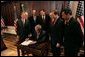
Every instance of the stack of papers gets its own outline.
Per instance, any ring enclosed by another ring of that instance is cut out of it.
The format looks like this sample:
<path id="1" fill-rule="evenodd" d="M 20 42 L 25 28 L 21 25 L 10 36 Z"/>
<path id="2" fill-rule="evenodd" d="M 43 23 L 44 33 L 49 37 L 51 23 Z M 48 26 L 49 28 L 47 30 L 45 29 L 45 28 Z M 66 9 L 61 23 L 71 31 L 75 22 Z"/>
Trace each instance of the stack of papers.
<path id="1" fill-rule="evenodd" d="M 36 42 L 37 41 L 27 40 L 29 41 L 25 41 L 20 44 L 23 45 L 28 46 L 30 44 L 35 44 Z"/>

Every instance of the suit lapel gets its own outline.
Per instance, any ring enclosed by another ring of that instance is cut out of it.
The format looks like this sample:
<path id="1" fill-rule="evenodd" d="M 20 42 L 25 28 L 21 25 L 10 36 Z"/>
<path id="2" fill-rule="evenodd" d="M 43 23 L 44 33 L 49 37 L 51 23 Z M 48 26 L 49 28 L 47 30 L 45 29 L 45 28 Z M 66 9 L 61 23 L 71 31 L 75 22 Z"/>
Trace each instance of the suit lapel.
<path id="1" fill-rule="evenodd" d="M 33 15 L 32 18 L 34 23 L 36 23 L 36 19 L 34 19 Z M 36 18 L 36 17 L 35 17 Z"/>
<path id="2" fill-rule="evenodd" d="M 43 32 L 41 32 L 39 36 L 38 40 L 42 38 Z"/>
<path id="3" fill-rule="evenodd" d="M 23 28 L 23 22 L 24 21 L 20 20 L 20 24 Z"/>

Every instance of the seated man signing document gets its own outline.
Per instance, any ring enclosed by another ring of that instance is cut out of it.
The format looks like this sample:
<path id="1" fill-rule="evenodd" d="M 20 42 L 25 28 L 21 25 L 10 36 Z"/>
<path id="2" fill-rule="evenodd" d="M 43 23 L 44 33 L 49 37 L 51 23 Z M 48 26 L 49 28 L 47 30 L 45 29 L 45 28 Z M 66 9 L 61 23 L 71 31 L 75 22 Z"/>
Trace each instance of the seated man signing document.
<path id="1" fill-rule="evenodd" d="M 23 45 L 29 45 L 31 46 L 30 47 L 43 46 L 46 41 L 48 40 L 48 36 L 44 30 L 43 32 L 41 25 L 36 25 L 35 27 L 35 31 L 31 37 L 32 38 L 28 39 L 30 38 L 26 39 L 27 40 L 21 43 Z M 30 45 L 31 43 L 33 45 Z"/>

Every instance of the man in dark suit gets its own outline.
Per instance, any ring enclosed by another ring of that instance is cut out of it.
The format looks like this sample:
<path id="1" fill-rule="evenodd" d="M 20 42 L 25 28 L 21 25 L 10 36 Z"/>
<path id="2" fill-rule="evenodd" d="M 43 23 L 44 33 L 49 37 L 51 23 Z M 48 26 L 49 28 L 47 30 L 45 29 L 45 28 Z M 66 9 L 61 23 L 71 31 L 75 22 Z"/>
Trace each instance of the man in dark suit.
<path id="1" fill-rule="evenodd" d="M 48 52 L 47 50 L 45 50 L 45 47 L 47 46 L 48 40 L 49 39 L 48 36 L 45 31 L 43 31 L 41 25 L 38 24 L 38 25 L 35 26 L 35 31 L 31 38 L 30 38 L 31 40 L 35 40 L 36 42 L 35 44 L 29 45 L 29 48 L 31 48 L 32 51 L 36 51 L 37 49 L 43 49 L 43 52 L 44 50 Z M 33 50 L 32 49 L 33 48 Z M 36 49 L 36 50 L 35 49 Z M 42 55 L 43 56 L 43 55 Z"/>
<path id="2" fill-rule="evenodd" d="M 19 44 L 24 41 L 27 36 L 28 38 L 28 34 L 30 34 L 30 24 L 28 18 L 28 13 L 26 12 L 22 12 L 21 15 L 21 19 L 18 19 L 16 26 L 17 24 L 17 32 L 16 30 L 18 37 L 19 35 L 19 39 L 18 44 Z"/>
<path id="3" fill-rule="evenodd" d="M 36 13 L 36 10 L 32 10 L 32 16 L 29 17 L 30 24 L 31 28 L 31 33 L 33 34 L 35 29 L 34 28 L 38 23 L 39 25 L 39 21 L 40 22 Z"/>
<path id="4" fill-rule="evenodd" d="M 46 32 L 42 30 L 42 29 L 41 25 L 36 25 L 35 27 L 35 31 L 32 37 L 33 38 L 34 38 L 38 43 L 43 42 L 47 39 L 48 39 Z"/>
<path id="5" fill-rule="evenodd" d="M 72 12 L 70 8 L 65 8 L 62 12 L 62 18 L 65 20 L 64 25 L 65 23 L 64 32 L 64 52 L 65 56 L 77 56 L 77 54 L 79 50 L 79 49 L 82 45 L 82 43 L 83 35 L 81 30 L 80 25 L 77 20 L 72 17 Z"/>
<path id="6" fill-rule="evenodd" d="M 49 26 L 50 22 L 50 18 L 48 14 L 47 15 L 44 9 L 43 8 L 40 12 L 39 19 L 40 19 L 40 23 L 42 27 L 42 29 L 48 33 L 49 33 L 49 29 L 50 25 Z"/>
<path id="7" fill-rule="evenodd" d="M 59 18 L 58 14 L 59 13 L 55 10 L 50 13 L 51 20 L 50 25 L 50 29 L 51 43 L 51 47 L 53 54 L 53 56 L 60 56 L 60 52 L 61 54 L 60 49 L 60 48 L 62 44 L 63 40 L 62 41 L 63 37 L 63 20 Z"/>

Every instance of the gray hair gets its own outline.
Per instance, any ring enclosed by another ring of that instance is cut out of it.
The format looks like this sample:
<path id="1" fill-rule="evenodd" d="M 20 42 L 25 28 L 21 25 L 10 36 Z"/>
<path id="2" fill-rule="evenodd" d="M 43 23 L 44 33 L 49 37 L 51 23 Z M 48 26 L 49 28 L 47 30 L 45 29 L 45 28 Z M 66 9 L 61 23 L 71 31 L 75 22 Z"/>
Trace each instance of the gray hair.
<path id="1" fill-rule="evenodd" d="M 35 30 L 37 27 L 38 29 L 42 29 L 42 28 L 40 24 L 39 24 L 35 26 Z"/>

